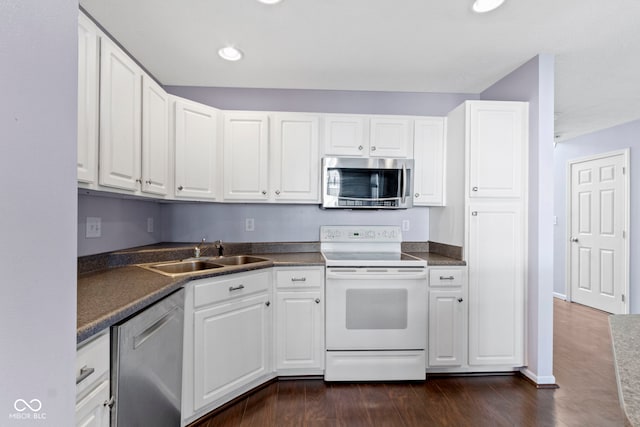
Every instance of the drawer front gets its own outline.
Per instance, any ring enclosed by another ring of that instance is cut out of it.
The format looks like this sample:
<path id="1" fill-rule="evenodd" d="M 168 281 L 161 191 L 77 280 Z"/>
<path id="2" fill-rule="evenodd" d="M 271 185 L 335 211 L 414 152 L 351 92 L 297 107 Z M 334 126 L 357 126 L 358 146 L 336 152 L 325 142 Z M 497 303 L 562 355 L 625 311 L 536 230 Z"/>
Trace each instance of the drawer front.
<path id="1" fill-rule="evenodd" d="M 239 273 L 219 278 L 209 279 L 205 279 L 193 282 L 194 290 L 194 306 L 197 307 L 214 303 L 234 298 L 268 291 L 270 287 L 270 270 L 258 272 Z"/>
<path id="2" fill-rule="evenodd" d="M 458 287 L 463 285 L 464 279 L 464 270 L 460 269 L 430 269 L 429 276 L 429 283 L 431 287 Z"/>
<path id="3" fill-rule="evenodd" d="M 276 269 L 275 275 L 276 288 L 299 288 L 322 287 L 324 283 L 324 268 L 295 268 L 293 269 Z"/>
<path id="4" fill-rule="evenodd" d="M 81 344 L 77 351 L 76 362 L 76 389 L 77 395 L 79 395 L 105 376 L 108 378 L 110 354 L 110 350 L 109 333 L 107 332 L 102 334 L 94 339 L 90 339 L 88 342 Z"/>

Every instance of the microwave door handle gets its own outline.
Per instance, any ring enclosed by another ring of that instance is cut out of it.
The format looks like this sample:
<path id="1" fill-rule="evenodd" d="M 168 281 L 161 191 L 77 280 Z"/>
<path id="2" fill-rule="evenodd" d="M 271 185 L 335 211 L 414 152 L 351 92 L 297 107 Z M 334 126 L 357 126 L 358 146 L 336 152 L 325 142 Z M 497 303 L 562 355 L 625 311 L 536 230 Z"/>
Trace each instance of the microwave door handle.
<path id="1" fill-rule="evenodd" d="M 402 204 L 406 204 L 406 193 L 407 175 L 406 166 L 404 163 L 402 166 L 402 194 L 401 198 Z"/>

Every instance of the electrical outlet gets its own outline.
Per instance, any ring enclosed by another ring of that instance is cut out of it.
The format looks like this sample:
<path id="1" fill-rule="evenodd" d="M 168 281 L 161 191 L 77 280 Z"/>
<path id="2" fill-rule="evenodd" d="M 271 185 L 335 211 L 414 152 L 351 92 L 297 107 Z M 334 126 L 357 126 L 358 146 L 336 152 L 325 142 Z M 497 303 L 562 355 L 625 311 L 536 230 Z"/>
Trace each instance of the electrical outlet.
<path id="1" fill-rule="evenodd" d="M 147 220 L 147 232 L 149 233 L 153 233 L 154 229 L 154 221 L 153 217 L 148 217 Z"/>
<path id="2" fill-rule="evenodd" d="M 97 238 L 101 237 L 101 217 L 86 217 L 86 238 Z"/>
<path id="3" fill-rule="evenodd" d="M 251 232 L 255 231 L 255 223 L 254 218 L 246 218 L 245 221 L 245 231 L 247 232 Z"/>
<path id="4" fill-rule="evenodd" d="M 402 231 L 409 231 L 410 229 L 410 221 L 408 220 L 402 220 L 402 227 L 401 225 Z"/>

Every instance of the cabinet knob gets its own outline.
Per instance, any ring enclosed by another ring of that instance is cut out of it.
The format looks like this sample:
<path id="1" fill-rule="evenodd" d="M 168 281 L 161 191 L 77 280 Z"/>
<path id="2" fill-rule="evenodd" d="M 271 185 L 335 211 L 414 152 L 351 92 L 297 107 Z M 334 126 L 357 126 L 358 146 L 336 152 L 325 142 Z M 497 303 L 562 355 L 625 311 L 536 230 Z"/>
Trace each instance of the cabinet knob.
<path id="1" fill-rule="evenodd" d="M 463 298 L 459 298 L 456 300 L 460 303 L 464 302 L 463 301 Z"/>
<path id="2" fill-rule="evenodd" d="M 264 189 L 261 193 L 263 194 L 261 195 L 267 195 L 267 191 L 265 190 Z"/>
<path id="3" fill-rule="evenodd" d="M 364 147 L 361 145 L 359 147 L 358 145 L 358 150 L 362 151 Z"/>
<path id="4" fill-rule="evenodd" d="M 271 301 L 266 301 L 265 304 L 268 308 L 269 307 L 271 303 L 269 302 Z"/>
<path id="5" fill-rule="evenodd" d="M 140 178 L 138 179 L 136 179 L 136 183 L 140 183 L 141 184 L 142 183 L 142 179 Z"/>
<path id="6" fill-rule="evenodd" d="M 148 180 L 144 182 L 148 185 L 151 185 L 151 180 Z"/>
<path id="7" fill-rule="evenodd" d="M 420 196 L 420 193 L 415 193 L 414 197 L 417 198 L 421 197 Z"/>
<path id="8" fill-rule="evenodd" d="M 180 185 L 181 186 L 179 186 L 176 188 L 180 191 L 182 191 L 184 187 Z"/>
<path id="9" fill-rule="evenodd" d="M 473 186 L 472 191 L 477 192 L 478 191 L 478 187 L 474 187 Z"/>
<path id="10" fill-rule="evenodd" d="M 372 146 L 371 149 L 372 153 L 374 151 L 376 151 L 376 147 L 374 146 Z"/>
<path id="11" fill-rule="evenodd" d="M 575 237 L 573 238 L 571 238 L 571 242 L 578 243 L 579 239 Z"/>
<path id="12" fill-rule="evenodd" d="M 280 195 L 281 191 L 280 193 L 280 190 L 276 190 L 275 193 L 276 195 Z"/>
<path id="13" fill-rule="evenodd" d="M 114 406 L 115 401 L 115 397 L 113 396 L 111 396 L 109 400 L 104 401 L 103 406 L 105 406 L 111 408 Z"/>
<path id="14" fill-rule="evenodd" d="M 471 213 L 472 216 L 477 216 L 478 212 L 477 214 L 477 211 L 474 211 L 472 212 Z"/>
<path id="15" fill-rule="evenodd" d="M 321 300 L 319 299 L 321 298 L 316 298 L 315 301 L 316 304 L 319 304 Z"/>

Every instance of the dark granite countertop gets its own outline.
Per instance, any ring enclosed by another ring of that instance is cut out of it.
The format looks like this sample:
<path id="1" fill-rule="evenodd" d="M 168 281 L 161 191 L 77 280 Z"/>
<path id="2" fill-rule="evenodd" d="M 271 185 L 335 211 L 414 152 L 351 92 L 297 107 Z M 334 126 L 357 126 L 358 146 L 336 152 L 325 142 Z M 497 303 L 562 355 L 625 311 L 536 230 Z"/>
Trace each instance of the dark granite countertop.
<path id="1" fill-rule="evenodd" d="M 612 338 L 613 349 L 620 402 L 629 422 L 633 426 L 640 426 L 640 365 L 638 362 L 640 359 L 640 315 L 614 315 L 609 317 L 610 326 Z"/>
<path id="2" fill-rule="evenodd" d="M 429 252 L 407 252 L 408 254 L 427 261 L 427 266 L 466 266 L 466 262 L 458 259 L 452 258 L 438 254 Z"/>

